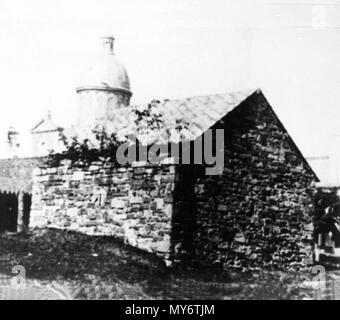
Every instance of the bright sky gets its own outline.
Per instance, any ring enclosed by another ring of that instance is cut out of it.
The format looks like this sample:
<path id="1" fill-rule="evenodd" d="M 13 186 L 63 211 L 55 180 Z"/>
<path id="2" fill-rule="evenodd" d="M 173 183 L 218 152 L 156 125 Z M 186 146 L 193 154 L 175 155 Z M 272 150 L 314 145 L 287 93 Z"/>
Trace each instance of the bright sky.
<path id="1" fill-rule="evenodd" d="M 340 62 L 340 0 L 300 0 L 291 1 L 267 0 L 119 0 L 0 0 L 0 104 L 1 108 L 0 129 L 5 131 L 10 124 L 21 130 L 29 129 L 51 109 L 56 121 L 64 126 L 70 124 L 75 115 L 77 103 L 75 89 L 79 83 L 79 75 L 86 66 L 91 52 L 96 49 L 98 37 L 111 34 L 116 37 L 115 52 L 128 70 L 134 95 L 131 103 L 143 103 L 153 99 L 174 98 L 236 90 L 252 87 L 261 88 L 286 127 L 305 155 L 319 155 L 325 153 L 329 134 L 340 133 Z"/>

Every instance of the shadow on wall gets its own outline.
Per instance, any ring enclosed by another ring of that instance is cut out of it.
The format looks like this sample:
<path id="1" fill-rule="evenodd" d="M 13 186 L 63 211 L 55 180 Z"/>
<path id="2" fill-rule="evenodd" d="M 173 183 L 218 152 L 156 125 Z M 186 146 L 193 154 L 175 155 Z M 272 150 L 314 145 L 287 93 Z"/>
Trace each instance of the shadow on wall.
<path id="1" fill-rule="evenodd" d="M 179 165 L 177 168 L 174 195 L 174 205 L 171 226 L 172 224 L 171 259 L 175 264 L 180 263 L 184 265 L 188 265 L 194 261 L 195 253 L 194 245 L 196 232 L 197 232 L 196 220 L 197 209 L 195 191 L 195 179 L 197 167 L 189 165 Z"/>

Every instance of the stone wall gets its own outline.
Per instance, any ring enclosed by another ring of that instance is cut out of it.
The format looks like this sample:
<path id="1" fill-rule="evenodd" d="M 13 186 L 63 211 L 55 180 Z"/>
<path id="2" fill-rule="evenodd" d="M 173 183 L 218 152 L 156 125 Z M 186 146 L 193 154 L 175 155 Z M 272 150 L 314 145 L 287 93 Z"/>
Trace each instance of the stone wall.
<path id="1" fill-rule="evenodd" d="M 274 268 L 293 270 L 304 268 L 311 263 L 312 249 L 314 183 L 317 178 L 263 96 L 253 95 L 215 124 L 214 129 L 224 129 L 224 173 L 217 175 L 206 175 L 204 166 L 163 164 L 156 165 L 136 164 L 130 167 L 114 168 L 110 163 L 98 162 L 88 167 L 72 167 L 66 164 L 57 168 L 41 168 L 36 170 L 31 218 L 31 226 L 45 226 L 73 230 L 91 234 L 120 237 L 133 246 L 155 253 L 166 261 L 178 263 L 210 266 L 214 265 L 237 270 L 255 270 L 261 268 Z"/>
<path id="2" fill-rule="evenodd" d="M 173 259 L 178 262 L 185 261 L 208 265 L 216 265 L 239 270 L 250 270 L 261 268 L 299 269 L 311 263 L 312 257 L 313 205 L 312 197 L 314 192 L 313 183 L 316 178 L 267 102 L 259 96 L 257 101 L 246 101 L 225 117 L 222 122 L 217 123 L 215 127 L 225 129 L 225 167 L 222 175 L 206 176 L 202 167 L 182 166 L 178 168 L 178 183 L 175 190 L 174 229 L 172 244 Z M 176 217 L 176 213 L 182 213 Z"/>
<path id="3" fill-rule="evenodd" d="M 55 168 L 40 168 L 35 170 L 30 227 L 51 227 L 78 231 L 86 234 L 112 236 L 124 239 L 126 243 L 141 249 L 155 253 L 167 261 L 169 259 L 172 207 L 175 172 L 175 166 L 168 164 L 148 166 L 137 163 L 132 167 L 114 168 L 110 163 L 96 162 L 87 167 L 72 167 L 68 164 Z"/>
<path id="4" fill-rule="evenodd" d="M 14 157 L 10 159 L 0 159 L 0 191 L 5 192 L 17 192 L 21 191 L 31 193 L 33 181 L 33 172 L 34 168 L 38 166 L 43 162 L 43 158 L 35 157 L 37 158 L 22 158 Z"/>

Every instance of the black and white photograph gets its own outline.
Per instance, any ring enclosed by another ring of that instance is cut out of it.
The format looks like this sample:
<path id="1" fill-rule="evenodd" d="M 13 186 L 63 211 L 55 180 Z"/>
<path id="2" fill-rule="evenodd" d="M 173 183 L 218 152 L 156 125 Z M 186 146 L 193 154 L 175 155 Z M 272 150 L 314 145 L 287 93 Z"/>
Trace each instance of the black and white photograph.
<path id="1" fill-rule="evenodd" d="M 0 2 L 0 300 L 101 300 L 120 301 L 120 318 L 196 317 L 214 319 L 225 307 L 222 300 L 340 300 L 340 0 L 6 0 Z"/>

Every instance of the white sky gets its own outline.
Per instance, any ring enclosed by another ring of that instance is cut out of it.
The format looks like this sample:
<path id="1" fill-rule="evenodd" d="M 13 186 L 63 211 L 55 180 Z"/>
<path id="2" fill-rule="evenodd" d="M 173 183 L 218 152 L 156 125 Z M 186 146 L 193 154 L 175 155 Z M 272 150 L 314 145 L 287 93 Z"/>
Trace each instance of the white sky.
<path id="1" fill-rule="evenodd" d="M 74 117 L 77 104 L 75 90 L 79 82 L 79 76 L 85 67 L 91 52 L 96 49 L 98 37 L 111 34 L 116 37 L 115 52 L 128 70 L 134 95 L 131 103 L 143 103 L 153 99 L 177 98 L 195 95 L 218 93 L 260 86 L 276 112 L 305 155 L 319 155 L 325 153 L 329 134 L 340 133 L 340 89 L 340 0 L 303 0 L 299 1 L 257 0 L 119 0 L 0 0 L 0 106 L 1 110 L 0 129 L 5 131 L 10 124 L 23 131 L 30 128 L 51 109 L 55 120 L 62 125 L 68 125 Z"/>

